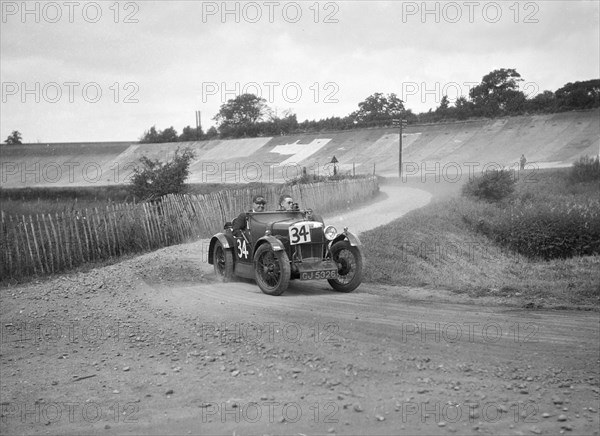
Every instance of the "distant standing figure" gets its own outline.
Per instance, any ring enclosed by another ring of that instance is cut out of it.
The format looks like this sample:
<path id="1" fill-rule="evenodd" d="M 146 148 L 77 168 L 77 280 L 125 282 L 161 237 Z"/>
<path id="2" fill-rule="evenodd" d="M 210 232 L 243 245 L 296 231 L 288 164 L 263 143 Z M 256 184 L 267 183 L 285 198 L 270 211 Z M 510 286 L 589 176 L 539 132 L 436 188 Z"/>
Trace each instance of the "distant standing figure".
<path id="1" fill-rule="evenodd" d="M 525 169 L 525 165 L 527 161 L 524 155 L 525 154 L 522 154 L 520 160 L 520 169 L 523 170 Z"/>

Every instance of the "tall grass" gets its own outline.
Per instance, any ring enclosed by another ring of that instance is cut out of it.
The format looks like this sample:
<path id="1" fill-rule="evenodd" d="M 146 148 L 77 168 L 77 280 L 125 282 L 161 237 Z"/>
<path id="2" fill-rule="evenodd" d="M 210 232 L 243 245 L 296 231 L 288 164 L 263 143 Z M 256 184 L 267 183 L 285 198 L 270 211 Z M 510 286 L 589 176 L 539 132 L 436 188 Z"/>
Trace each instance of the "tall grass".
<path id="1" fill-rule="evenodd" d="M 597 180 L 589 180 L 589 171 L 581 169 L 582 165 L 575 165 L 570 169 L 564 169 L 541 172 L 534 178 L 524 178 L 517 183 L 514 195 L 495 206 L 481 207 L 481 211 L 485 210 L 485 216 L 471 212 L 463 214 L 463 218 L 470 228 L 483 234 L 502 246 L 531 258 L 551 259 L 600 254 L 600 192 Z M 573 182 L 580 179 L 572 175 L 582 173 L 587 175 L 580 178 L 582 182 Z M 594 166 L 594 161 L 588 161 L 588 166 Z"/>

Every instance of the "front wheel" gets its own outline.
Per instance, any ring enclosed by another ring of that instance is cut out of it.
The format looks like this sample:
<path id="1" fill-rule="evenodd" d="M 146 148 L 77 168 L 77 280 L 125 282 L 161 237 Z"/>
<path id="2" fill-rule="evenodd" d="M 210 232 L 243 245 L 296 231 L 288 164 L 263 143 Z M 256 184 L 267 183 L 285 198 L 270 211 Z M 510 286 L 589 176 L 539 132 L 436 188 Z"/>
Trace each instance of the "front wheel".
<path id="1" fill-rule="evenodd" d="M 274 251 L 269 244 L 263 244 L 257 250 L 254 256 L 255 276 L 256 281 L 261 290 L 266 294 L 276 296 L 281 295 L 287 289 L 290 278 L 290 264 L 289 259 L 285 251 Z"/>
<path id="2" fill-rule="evenodd" d="M 334 290 L 341 292 L 352 292 L 361 284 L 362 280 L 363 260 L 362 255 L 359 249 L 345 240 L 337 242 L 332 246 L 331 251 L 332 260 L 338 265 L 338 277 L 335 279 L 327 279 Z"/>

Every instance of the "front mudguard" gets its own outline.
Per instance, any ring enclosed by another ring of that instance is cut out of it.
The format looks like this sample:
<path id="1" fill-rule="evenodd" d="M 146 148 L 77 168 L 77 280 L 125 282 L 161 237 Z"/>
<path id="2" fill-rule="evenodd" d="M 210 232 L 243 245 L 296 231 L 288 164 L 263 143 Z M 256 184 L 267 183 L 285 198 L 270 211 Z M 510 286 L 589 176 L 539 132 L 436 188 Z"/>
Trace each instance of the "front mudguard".
<path id="1" fill-rule="evenodd" d="M 262 245 L 266 243 L 270 244 L 274 252 L 275 251 L 284 251 L 285 247 L 282 241 L 278 239 L 271 235 L 266 235 L 257 240 L 254 248 L 253 257 L 254 259 L 254 254 L 258 248 Z"/>
<path id="2" fill-rule="evenodd" d="M 208 258 L 208 263 L 212 265 L 214 262 L 214 247 L 217 241 L 221 243 L 224 249 L 233 249 L 234 245 L 233 237 L 229 234 L 223 233 L 218 233 L 212 237 L 209 245 Z M 234 258 L 235 260 L 235 255 Z"/>
<path id="3" fill-rule="evenodd" d="M 348 240 L 351 246 L 355 246 L 361 248 L 362 244 L 358 237 L 352 233 L 348 231 L 344 231 L 343 233 L 339 234 L 336 238 L 331 241 L 330 246 L 334 244 L 339 241 L 346 240 Z"/>
<path id="4" fill-rule="evenodd" d="M 327 250 L 326 257 L 329 257 L 331 248 L 336 242 L 347 240 L 350 244 L 352 246 L 356 247 L 364 263 L 364 257 L 362 249 L 362 244 L 359 238 L 354 234 L 346 230 L 331 241 L 329 245 L 327 246 Z"/>

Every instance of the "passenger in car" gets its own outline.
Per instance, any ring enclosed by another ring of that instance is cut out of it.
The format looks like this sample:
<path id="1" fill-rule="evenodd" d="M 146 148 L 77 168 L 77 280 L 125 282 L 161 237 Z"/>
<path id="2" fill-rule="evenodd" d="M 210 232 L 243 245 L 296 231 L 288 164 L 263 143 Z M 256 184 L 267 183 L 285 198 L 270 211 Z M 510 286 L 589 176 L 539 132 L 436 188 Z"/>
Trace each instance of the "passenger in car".
<path id="1" fill-rule="evenodd" d="M 277 209 L 278 210 L 293 210 L 294 203 L 292 198 L 291 195 L 285 193 L 280 196 L 279 201 L 279 205 Z"/>
<path id="2" fill-rule="evenodd" d="M 279 211 L 288 211 L 286 210 L 298 211 L 299 209 L 298 203 L 294 203 L 293 199 L 292 199 L 291 195 L 285 193 L 280 196 L 279 201 L 279 205 L 277 209 Z M 314 221 L 324 222 L 322 217 L 319 215 L 314 213 L 310 213 L 308 218 Z"/>

